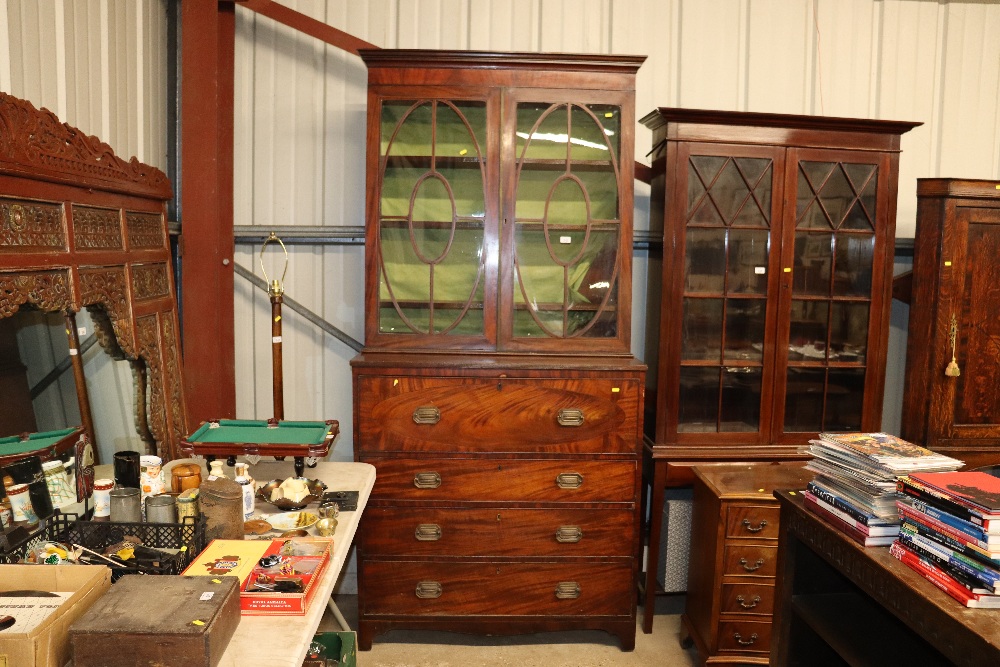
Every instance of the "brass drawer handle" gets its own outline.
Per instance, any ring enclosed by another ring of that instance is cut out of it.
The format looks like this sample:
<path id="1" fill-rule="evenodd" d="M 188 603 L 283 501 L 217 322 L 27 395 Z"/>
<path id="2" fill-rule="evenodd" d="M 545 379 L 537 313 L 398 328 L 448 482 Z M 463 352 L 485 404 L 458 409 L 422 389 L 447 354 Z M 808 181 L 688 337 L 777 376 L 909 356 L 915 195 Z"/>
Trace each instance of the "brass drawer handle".
<path id="1" fill-rule="evenodd" d="M 431 406 L 422 406 L 417 408 L 413 411 L 412 418 L 416 424 L 425 424 L 432 425 L 438 423 L 441 417 L 440 411 L 437 407 Z"/>
<path id="2" fill-rule="evenodd" d="M 439 473 L 435 472 L 420 472 L 415 475 L 413 483 L 416 488 L 423 489 L 434 489 L 440 487 L 442 479 Z"/>
<path id="3" fill-rule="evenodd" d="M 559 527 L 556 532 L 556 541 L 562 543 L 577 543 L 581 541 L 583 534 L 582 529 L 578 526 L 563 525 Z"/>
<path id="4" fill-rule="evenodd" d="M 747 604 L 743 595 L 739 595 L 735 598 L 740 607 L 744 609 L 752 609 L 756 607 L 761 601 L 759 594 L 754 596 L 751 603 Z"/>
<path id="5" fill-rule="evenodd" d="M 555 479 L 557 486 L 561 489 L 575 489 L 581 487 L 583 482 L 583 477 L 580 473 L 570 472 L 568 473 L 560 473 Z"/>
<path id="6" fill-rule="evenodd" d="M 757 633 L 752 633 L 748 640 L 743 640 L 739 632 L 734 633 L 734 638 L 737 643 L 742 646 L 749 646 L 755 643 L 758 638 Z"/>
<path id="7" fill-rule="evenodd" d="M 419 524 L 415 530 L 415 539 L 419 541 L 436 541 L 441 539 L 442 535 L 442 531 L 440 525 L 431 523 L 432 524 Z"/>
<path id="8" fill-rule="evenodd" d="M 555 597 L 558 599 L 575 599 L 580 597 L 581 590 L 577 582 L 570 581 L 568 582 L 559 582 L 556 587 L 555 592 Z"/>
<path id="9" fill-rule="evenodd" d="M 742 520 L 742 526 L 749 532 L 753 533 L 757 533 L 764 529 L 767 525 L 767 520 L 761 520 L 759 524 L 756 528 L 752 527 L 750 520 L 746 518 Z"/>
<path id="10" fill-rule="evenodd" d="M 748 565 L 748 561 L 744 558 L 739 559 L 739 564 L 748 572 L 753 572 L 759 569 L 764 563 L 764 558 L 758 558 L 753 566 Z"/>
<path id="11" fill-rule="evenodd" d="M 433 581 L 422 581 L 417 584 L 415 592 L 416 597 L 423 599 L 433 599 L 442 596 L 443 588 L 439 582 Z"/>
<path id="12" fill-rule="evenodd" d="M 571 427 L 581 426 L 584 422 L 584 414 L 582 410 L 574 408 L 560 409 L 557 415 L 557 421 L 560 426 Z"/>

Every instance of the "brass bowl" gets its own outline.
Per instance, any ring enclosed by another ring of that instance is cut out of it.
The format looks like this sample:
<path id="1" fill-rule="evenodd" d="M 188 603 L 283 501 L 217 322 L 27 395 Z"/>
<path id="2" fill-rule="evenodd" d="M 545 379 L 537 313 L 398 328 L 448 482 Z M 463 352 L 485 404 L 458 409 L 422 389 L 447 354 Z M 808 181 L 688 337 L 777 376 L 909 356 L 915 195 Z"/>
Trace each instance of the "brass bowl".
<path id="1" fill-rule="evenodd" d="M 304 508 L 311 503 L 319 501 L 327 487 L 325 483 L 316 479 L 306 479 L 307 487 L 309 494 L 303 498 L 297 503 L 288 498 L 282 498 L 276 499 L 273 503 L 270 499 L 272 491 L 281 485 L 284 480 L 275 479 L 258 488 L 256 495 L 258 499 L 271 504 L 284 511 L 290 511 L 299 510 Z"/>

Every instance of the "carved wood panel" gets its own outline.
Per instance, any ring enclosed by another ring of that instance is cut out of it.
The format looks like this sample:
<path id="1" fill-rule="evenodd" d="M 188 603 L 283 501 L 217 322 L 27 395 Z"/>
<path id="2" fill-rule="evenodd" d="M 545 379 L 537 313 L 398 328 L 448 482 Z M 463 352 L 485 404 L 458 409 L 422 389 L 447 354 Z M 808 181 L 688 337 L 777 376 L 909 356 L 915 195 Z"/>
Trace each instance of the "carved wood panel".
<path id="1" fill-rule="evenodd" d="M 102 308 L 111 323 L 118 346 L 130 357 L 135 357 L 136 353 L 131 321 L 131 310 L 129 304 L 124 267 L 109 267 L 105 268 L 86 268 L 79 271 L 82 306 Z"/>
<path id="2" fill-rule="evenodd" d="M 121 226 L 121 213 L 119 209 L 107 209 L 83 206 L 72 206 L 72 212 L 75 249 L 80 250 L 123 249 L 123 240 Z"/>
<path id="3" fill-rule="evenodd" d="M 57 203 L 39 202 L 20 199 L 0 198 L 0 252 L 23 252 L 27 250 L 45 250 L 64 249 L 67 244 L 63 206 Z"/>
<path id="4" fill-rule="evenodd" d="M 0 317 L 10 317 L 25 303 L 31 304 L 44 311 L 70 310 L 72 306 L 69 277 L 66 271 L 38 271 L 29 273 L 0 273 Z"/>

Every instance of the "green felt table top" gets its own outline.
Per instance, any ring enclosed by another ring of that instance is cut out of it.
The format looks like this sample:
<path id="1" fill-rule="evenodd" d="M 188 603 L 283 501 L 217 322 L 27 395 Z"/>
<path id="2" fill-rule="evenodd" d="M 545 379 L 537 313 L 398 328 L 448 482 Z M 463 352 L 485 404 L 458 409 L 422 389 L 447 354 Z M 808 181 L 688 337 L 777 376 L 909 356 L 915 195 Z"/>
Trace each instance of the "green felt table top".
<path id="1" fill-rule="evenodd" d="M 282 421 L 275 427 L 269 426 L 267 421 L 259 420 L 219 420 L 218 425 L 213 427 L 213 422 L 206 422 L 187 438 L 188 443 L 249 443 L 272 444 L 320 444 L 329 434 L 331 425 L 323 421 Z"/>
<path id="2" fill-rule="evenodd" d="M 32 452 L 51 447 L 58 444 L 67 437 L 76 434 L 80 431 L 80 427 L 76 427 L 50 431 L 30 433 L 27 440 L 22 440 L 21 436 L 17 435 L 0 438 L 0 455 L 7 456 Z"/>

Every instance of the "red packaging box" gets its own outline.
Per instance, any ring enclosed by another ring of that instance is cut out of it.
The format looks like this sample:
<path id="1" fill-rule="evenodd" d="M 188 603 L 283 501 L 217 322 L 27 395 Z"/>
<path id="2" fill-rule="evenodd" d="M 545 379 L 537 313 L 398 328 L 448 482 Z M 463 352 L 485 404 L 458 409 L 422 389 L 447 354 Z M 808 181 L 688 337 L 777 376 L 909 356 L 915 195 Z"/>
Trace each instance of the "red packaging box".
<path id="1" fill-rule="evenodd" d="M 207 576 L 235 575 L 240 578 L 240 606 L 242 615 L 304 615 L 308 609 L 317 588 L 319 580 L 329 561 L 332 544 L 331 540 L 316 538 L 293 538 L 268 541 L 258 540 L 213 540 L 184 571 L 184 575 Z"/>

